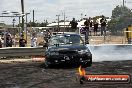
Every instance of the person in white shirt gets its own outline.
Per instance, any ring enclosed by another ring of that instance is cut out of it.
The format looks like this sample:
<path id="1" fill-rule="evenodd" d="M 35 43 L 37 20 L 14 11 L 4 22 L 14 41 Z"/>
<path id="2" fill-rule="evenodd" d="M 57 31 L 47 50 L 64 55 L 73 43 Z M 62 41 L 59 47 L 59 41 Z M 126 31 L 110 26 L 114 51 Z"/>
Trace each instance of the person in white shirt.
<path id="1" fill-rule="evenodd" d="M 31 47 L 36 47 L 37 45 L 37 37 L 35 37 L 34 33 L 33 36 L 31 38 Z"/>

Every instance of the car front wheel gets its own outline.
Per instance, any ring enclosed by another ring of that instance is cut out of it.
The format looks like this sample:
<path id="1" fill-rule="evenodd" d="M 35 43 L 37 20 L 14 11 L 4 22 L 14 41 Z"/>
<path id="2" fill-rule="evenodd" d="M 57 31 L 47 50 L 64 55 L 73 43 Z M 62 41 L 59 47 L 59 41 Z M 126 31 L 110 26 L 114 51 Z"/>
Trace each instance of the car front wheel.
<path id="1" fill-rule="evenodd" d="M 51 64 L 49 64 L 49 63 L 46 59 L 44 63 L 44 68 L 47 68 L 51 66 Z"/>
<path id="2" fill-rule="evenodd" d="M 89 62 L 82 63 L 82 67 L 91 67 L 92 65 L 92 60 L 91 58 Z"/>

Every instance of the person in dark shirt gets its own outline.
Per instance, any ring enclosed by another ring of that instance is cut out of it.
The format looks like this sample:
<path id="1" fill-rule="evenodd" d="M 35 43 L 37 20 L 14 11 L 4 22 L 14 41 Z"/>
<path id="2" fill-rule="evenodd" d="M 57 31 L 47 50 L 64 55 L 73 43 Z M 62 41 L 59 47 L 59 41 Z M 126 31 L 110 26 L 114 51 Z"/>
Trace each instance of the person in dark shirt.
<path id="1" fill-rule="evenodd" d="M 95 20 L 94 27 L 94 35 L 97 36 L 98 22 L 96 21 Z"/>
<path id="2" fill-rule="evenodd" d="M 0 48 L 2 48 L 2 43 L 0 39 Z"/>
<path id="3" fill-rule="evenodd" d="M 74 19 L 70 22 L 71 28 L 74 32 L 75 31 L 77 30 L 77 26 L 78 24 L 75 20 L 75 18 L 72 18 Z"/>
<path id="4" fill-rule="evenodd" d="M 90 21 L 91 20 L 87 19 L 86 20 L 84 23 L 86 33 L 85 34 L 85 41 L 88 45 L 89 43 L 89 37 L 88 39 L 89 35 L 89 31 Z"/>
<path id="5" fill-rule="evenodd" d="M 24 38 L 24 35 L 21 35 L 21 37 L 19 41 L 19 47 L 25 47 L 27 42 Z"/>
<path id="6" fill-rule="evenodd" d="M 102 19 L 100 20 L 101 26 L 101 36 L 104 35 L 106 35 L 106 20 L 104 16 L 102 14 Z"/>
<path id="7" fill-rule="evenodd" d="M 6 47 L 12 47 L 13 42 L 11 37 L 12 36 L 8 35 L 6 37 Z"/>
<path id="8" fill-rule="evenodd" d="M 90 25 L 89 29 L 89 33 L 92 37 L 92 31 L 93 27 L 91 26 L 93 26 L 93 22 L 91 21 L 90 20 L 90 24 L 89 27 Z"/>
<path id="9" fill-rule="evenodd" d="M 89 18 L 88 20 L 87 18 L 86 21 L 84 23 L 85 28 L 88 30 L 89 30 L 90 22 Z"/>
<path id="10" fill-rule="evenodd" d="M 0 36 L 0 48 L 2 48 L 2 40 Z"/>

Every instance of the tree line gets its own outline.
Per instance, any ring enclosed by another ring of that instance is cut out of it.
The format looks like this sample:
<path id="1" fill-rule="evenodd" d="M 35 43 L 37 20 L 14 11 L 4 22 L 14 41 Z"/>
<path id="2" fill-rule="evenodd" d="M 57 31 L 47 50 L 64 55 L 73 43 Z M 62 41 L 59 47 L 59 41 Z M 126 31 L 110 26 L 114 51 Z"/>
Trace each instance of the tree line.
<path id="1" fill-rule="evenodd" d="M 132 14 L 131 9 L 127 8 L 129 7 L 123 6 L 116 6 L 112 11 L 111 21 L 108 22 L 108 27 L 106 28 L 110 31 L 112 31 L 110 32 L 114 35 L 119 35 L 123 34 L 123 30 L 125 27 L 126 29 L 128 25 L 132 25 Z"/>

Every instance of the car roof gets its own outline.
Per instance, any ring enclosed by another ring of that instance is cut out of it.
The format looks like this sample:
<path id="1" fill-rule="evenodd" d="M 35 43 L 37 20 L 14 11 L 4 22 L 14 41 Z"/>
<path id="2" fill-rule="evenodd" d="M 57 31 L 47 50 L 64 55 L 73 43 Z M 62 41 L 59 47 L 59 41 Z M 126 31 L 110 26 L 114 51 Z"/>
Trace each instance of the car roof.
<path id="1" fill-rule="evenodd" d="M 52 35 L 69 35 L 73 34 L 74 35 L 79 35 L 74 32 L 52 32 Z"/>
<path id="2" fill-rule="evenodd" d="M 79 37 L 79 34 L 65 34 L 65 33 L 62 35 L 78 35 Z"/>
<path id="3" fill-rule="evenodd" d="M 78 34 L 59 34 L 55 35 L 52 36 L 67 36 L 69 35 L 72 36 L 81 36 Z"/>

